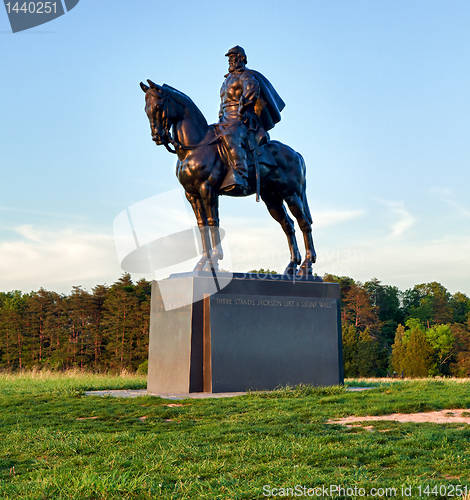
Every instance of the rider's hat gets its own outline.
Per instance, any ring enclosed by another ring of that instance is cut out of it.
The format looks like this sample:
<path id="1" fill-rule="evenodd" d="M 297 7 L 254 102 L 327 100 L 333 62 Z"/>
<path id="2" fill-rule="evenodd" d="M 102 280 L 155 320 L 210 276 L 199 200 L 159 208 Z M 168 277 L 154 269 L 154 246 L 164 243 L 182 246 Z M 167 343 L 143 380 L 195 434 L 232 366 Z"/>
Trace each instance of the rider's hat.
<path id="1" fill-rule="evenodd" d="M 246 54 L 244 49 L 240 46 L 237 45 L 229 50 L 225 55 L 227 57 L 232 54 L 238 54 L 244 56 L 246 59 Z"/>

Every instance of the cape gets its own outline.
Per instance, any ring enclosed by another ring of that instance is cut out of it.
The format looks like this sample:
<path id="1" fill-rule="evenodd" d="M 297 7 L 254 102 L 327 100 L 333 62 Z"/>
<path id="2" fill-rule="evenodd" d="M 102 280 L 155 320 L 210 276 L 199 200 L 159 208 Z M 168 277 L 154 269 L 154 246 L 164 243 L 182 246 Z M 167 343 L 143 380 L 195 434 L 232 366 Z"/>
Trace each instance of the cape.
<path id="1" fill-rule="evenodd" d="M 257 71 L 246 68 L 243 70 L 246 71 L 254 77 L 258 82 L 260 86 L 260 98 L 258 101 L 262 100 L 261 106 L 255 105 L 255 110 L 259 117 L 264 129 L 268 131 L 273 128 L 275 124 L 281 120 L 281 112 L 286 105 L 267 78 Z"/>

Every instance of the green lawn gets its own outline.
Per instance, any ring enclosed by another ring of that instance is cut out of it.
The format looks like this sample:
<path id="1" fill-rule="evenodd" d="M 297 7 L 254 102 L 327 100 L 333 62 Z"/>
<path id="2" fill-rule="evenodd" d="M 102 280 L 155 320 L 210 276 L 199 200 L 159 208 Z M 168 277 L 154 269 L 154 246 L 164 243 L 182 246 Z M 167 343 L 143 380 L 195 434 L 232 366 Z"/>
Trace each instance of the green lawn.
<path id="1" fill-rule="evenodd" d="M 390 422 L 368 422 L 374 430 L 325 424 L 328 419 L 341 416 L 424 411 L 449 408 L 470 408 L 470 382 L 440 381 L 414 381 L 372 382 L 378 387 L 362 392 L 349 392 L 340 387 L 318 389 L 307 387 L 221 399 L 171 401 L 153 397 L 125 399 L 84 396 L 84 390 L 145 388 L 145 377 L 125 375 L 118 377 L 81 374 L 39 374 L 0 375 L 0 498 L 17 499 L 249 499 L 274 498 L 308 498 L 321 491 L 309 488 L 328 488 L 332 485 L 352 488 L 349 493 L 325 498 L 361 498 L 350 494 L 356 487 L 370 493 L 374 487 L 385 498 L 387 488 L 397 488 L 397 498 L 418 498 L 421 487 L 421 498 L 451 498 L 467 487 L 470 494 L 470 427 L 463 424 L 405 424 Z M 411 487 L 411 496 L 401 496 L 401 486 Z M 357 380 L 348 385 L 361 385 Z"/>

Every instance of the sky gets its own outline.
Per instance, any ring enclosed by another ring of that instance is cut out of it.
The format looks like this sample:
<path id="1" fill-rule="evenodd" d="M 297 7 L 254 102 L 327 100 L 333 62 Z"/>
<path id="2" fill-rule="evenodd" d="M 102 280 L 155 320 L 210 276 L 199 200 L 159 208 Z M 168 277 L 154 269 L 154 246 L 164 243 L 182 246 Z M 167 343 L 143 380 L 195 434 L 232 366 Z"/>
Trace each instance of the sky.
<path id="1" fill-rule="evenodd" d="M 113 225 L 118 215 L 143 201 L 181 188 L 175 176 L 175 157 L 152 142 L 139 81 L 165 82 L 190 96 L 211 123 L 218 121 L 219 91 L 227 69 L 226 50 L 238 44 L 246 49 L 248 66 L 266 75 L 286 103 L 281 122 L 271 131 L 271 137 L 289 145 L 304 156 L 307 167 L 307 194 L 313 218 L 313 231 L 318 258 L 314 272 L 349 276 L 363 282 L 373 278 L 405 290 L 417 284 L 438 281 L 452 293 L 459 291 L 470 295 L 470 172 L 470 3 L 466 0 L 260 0 L 256 1 L 195 0 L 81 0 L 74 9 L 54 21 L 13 35 L 5 10 L 0 4 L 0 157 L 2 177 L 0 184 L 0 291 L 20 290 L 26 293 L 41 288 L 69 294 L 74 285 L 90 289 L 99 284 L 112 284 L 124 273 L 116 249 Z M 282 272 L 289 260 L 284 233 L 254 196 L 243 199 L 220 198 L 220 213 L 227 256 L 221 267 L 238 273 L 261 268 Z M 190 261 L 179 265 L 180 272 L 192 270 Z M 132 275 L 154 280 L 155 273 Z M 158 215 L 153 214 L 151 224 L 158 225 Z M 303 249 L 302 237 L 298 229 L 299 246 Z"/>

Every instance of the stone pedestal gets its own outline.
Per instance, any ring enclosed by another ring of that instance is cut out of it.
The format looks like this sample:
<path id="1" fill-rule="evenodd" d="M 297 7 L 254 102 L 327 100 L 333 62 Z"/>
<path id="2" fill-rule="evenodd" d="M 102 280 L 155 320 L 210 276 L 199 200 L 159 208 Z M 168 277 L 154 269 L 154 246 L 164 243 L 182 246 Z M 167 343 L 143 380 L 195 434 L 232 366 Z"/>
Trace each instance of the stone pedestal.
<path id="1" fill-rule="evenodd" d="M 311 384 L 325 386 L 343 384 L 342 350 L 339 285 L 304 279 L 300 280 L 278 275 L 230 274 L 217 273 L 217 277 L 202 272 L 174 275 L 167 280 L 152 283 L 152 292 L 149 355 L 148 390 L 149 394 L 201 392 L 237 392 L 249 390 L 271 390 L 285 385 Z"/>

